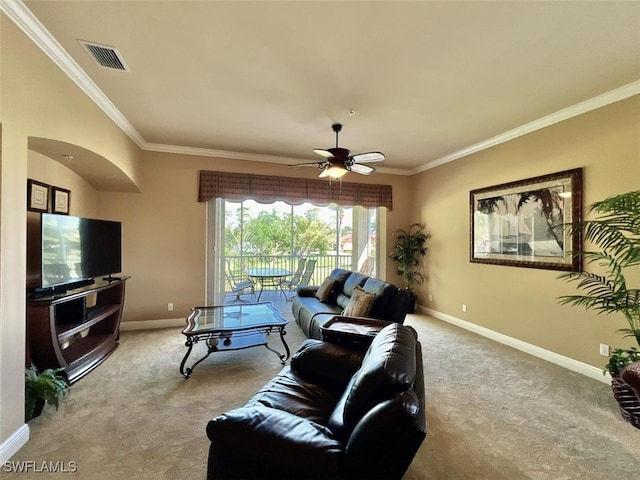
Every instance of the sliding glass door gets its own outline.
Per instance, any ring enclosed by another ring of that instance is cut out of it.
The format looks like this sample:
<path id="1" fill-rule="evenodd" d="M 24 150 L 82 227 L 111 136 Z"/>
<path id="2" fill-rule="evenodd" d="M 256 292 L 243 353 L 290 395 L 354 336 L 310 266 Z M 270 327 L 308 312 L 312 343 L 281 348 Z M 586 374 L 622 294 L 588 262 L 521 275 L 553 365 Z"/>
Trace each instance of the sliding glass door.
<path id="1" fill-rule="evenodd" d="M 250 268 L 263 267 L 281 268 L 291 271 L 295 271 L 299 257 L 312 258 L 317 261 L 311 284 L 319 284 L 336 267 L 364 272 L 373 276 L 378 276 L 378 266 L 385 263 L 379 261 L 378 230 L 383 230 L 384 208 L 342 207 L 335 205 L 322 207 L 307 203 L 292 205 L 281 202 L 263 204 L 250 200 L 236 202 L 215 199 L 208 202 L 207 252 L 207 300 L 209 304 L 220 304 L 224 302 L 224 292 L 230 289 L 225 280 L 225 264 L 232 270 L 234 275 L 241 276 Z"/>

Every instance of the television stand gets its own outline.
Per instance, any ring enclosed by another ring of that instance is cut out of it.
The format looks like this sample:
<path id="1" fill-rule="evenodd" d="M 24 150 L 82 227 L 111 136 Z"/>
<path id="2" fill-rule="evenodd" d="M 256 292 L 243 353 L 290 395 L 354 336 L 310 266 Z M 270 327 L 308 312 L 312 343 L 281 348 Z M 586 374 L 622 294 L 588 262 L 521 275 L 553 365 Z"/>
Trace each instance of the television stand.
<path id="1" fill-rule="evenodd" d="M 100 281 L 61 293 L 53 293 L 49 296 L 35 297 L 29 300 L 27 307 L 27 339 L 30 358 L 39 370 L 50 368 L 64 368 L 69 383 L 73 383 L 88 373 L 102 362 L 118 347 L 119 327 L 123 309 L 126 277 L 116 280 L 112 277 L 111 281 Z"/>

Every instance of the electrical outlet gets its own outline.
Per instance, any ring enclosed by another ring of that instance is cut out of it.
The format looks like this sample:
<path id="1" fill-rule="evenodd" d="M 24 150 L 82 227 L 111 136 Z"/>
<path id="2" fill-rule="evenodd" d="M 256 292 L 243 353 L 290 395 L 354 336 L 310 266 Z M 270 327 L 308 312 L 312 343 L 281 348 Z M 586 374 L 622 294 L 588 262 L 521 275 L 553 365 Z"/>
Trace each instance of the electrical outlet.
<path id="1" fill-rule="evenodd" d="M 467 305 L 465 304 L 462 305 L 462 310 L 463 312 L 467 312 Z"/>
<path id="2" fill-rule="evenodd" d="M 599 351 L 600 355 L 609 357 L 608 356 L 610 355 L 610 346 L 605 344 L 600 344 L 599 349 Z"/>
<path id="3" fill-rule="evenodd" d="M 429 294 L 428 297 L 429 302 L 432 302 L 433 301 L 433 297 L 432 294 Z"/>
<path id="4" fill-rule="evenodd" d="M 172 303 L 168 303 L 168 311 L 173 311 L 174 307 L 174 304 Z"/>

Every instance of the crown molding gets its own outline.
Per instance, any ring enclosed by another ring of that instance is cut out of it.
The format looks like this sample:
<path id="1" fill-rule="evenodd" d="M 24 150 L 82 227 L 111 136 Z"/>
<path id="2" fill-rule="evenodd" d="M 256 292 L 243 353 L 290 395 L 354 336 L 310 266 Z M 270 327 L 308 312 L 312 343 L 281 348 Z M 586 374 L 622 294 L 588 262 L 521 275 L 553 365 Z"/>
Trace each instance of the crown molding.
<path id="1" fill-rule="evenodd" d="M 308 159 L 294 158 L 192 147 L 186 147 L 146 142 L 133 126 L 89 77 L 25 5 L 21 0 L 0 0 L 0 11 L 6 15 L 65 73 L 107 114 L 126 135 L 143 150 L 179 154 L 286 164 L 308 161 Z M 381 173 L 410 176 L 459 159 L 587 112 L 630 97 L 640 93 L 640 80 L 551 114 L 424 164 L 414 169 L 381 168 L 375 169 Z"/>
<path id="2" fill-rule="evenodd" d="M 416 174 L 445 164 L 525 135 L 588 112 L 631 97 L 640 94 L 640 80 L 628 84 L 577 104 L 566 108 L 490 138 L 427 163 L 412 170 L 410 174 Z"/>
<path id="3" fill-rule="evenodd" d="M 306 159 L 260 154 L 247 153 L 212 149 L 195 147 L 190 147 L 146 142 L 140 147 L 144 150 L 165 153 L 180 154 L 189 155 L 230 159 L 285 164 L 305 162 L 310 160 Z"/>
<path id="4" fill-rule="evenodd" d="M 220 158 L 235 160 L 250 161 L 283 164 L 288 165 L 290 164 L 312 162 L 307 158 L 301 158 L 249 153 L 238 152 L 195 147 L 191 147 L 145 142 L 142 147 L 143 150 L 164 153 L 198 156 Z M 389 168 L 380 168 L 376 167 L 376 172 L 397 175 L 408 175 L 412 174 L 408 170 Z"/>

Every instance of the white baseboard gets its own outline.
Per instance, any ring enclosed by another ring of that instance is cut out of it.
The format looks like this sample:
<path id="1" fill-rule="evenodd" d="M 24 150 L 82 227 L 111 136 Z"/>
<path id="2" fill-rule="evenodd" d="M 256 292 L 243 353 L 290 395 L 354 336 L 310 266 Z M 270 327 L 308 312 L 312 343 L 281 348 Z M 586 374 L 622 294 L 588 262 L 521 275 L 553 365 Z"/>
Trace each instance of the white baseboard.
<path id="1" fill-rule="evenodd" d="M 136 321 L 120 322 L 120 328 L 121 331 L 166 328 L 178 327 L 185 328 L 186 323 L 184 318 L 176 318 L 172 319 L 166 319 L 142 321 Z"/>
<path id="2" fill-rule="evenodd" d="M 603 375 L 602 370 L 596 367 L 542 348 L 505 335 L 441 312 L 422 306 L 418 305 L 416 309 L 420 312 L 493 340 L 539 358 L 605 383 L 611 383 L 611 378 L 609 374 Z"/>
<path id="3" fill-rule="evenodd" d="M 4 464 L 6 462 L 24 446 L 29 441 L 29 428 L 27 424 L 23 424 L 19 429 L 14 432 L 11 436 L 0 445 L 0 464 Z"/>

